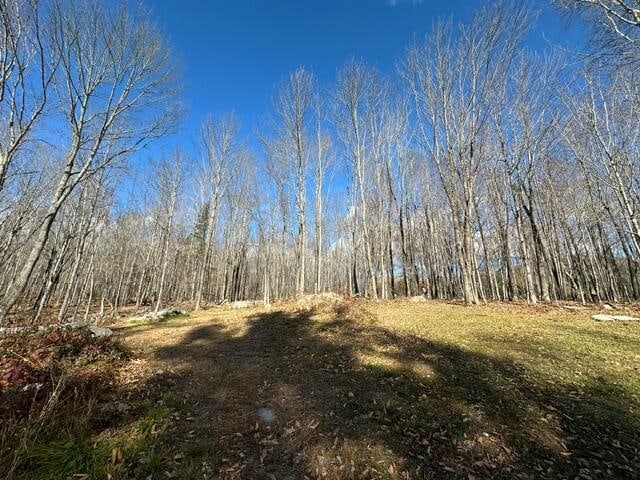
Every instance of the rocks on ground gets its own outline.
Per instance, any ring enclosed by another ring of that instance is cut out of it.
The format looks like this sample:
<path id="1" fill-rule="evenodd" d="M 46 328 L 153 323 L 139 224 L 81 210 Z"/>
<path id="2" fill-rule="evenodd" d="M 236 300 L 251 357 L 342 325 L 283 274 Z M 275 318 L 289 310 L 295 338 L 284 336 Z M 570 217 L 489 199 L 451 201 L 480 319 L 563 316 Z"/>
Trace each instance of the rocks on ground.
<path id="1" fill-rule="evenodd" d="M 178 316 L 186 316 L 189 314 L 185 310 L 174 308 L 167 308 L 156 312 L 152 311 L 144 314 L 133 317 L 131 318 L 134 320 L 159 321 L 164 320 L 171 317 Z"/>
<path id="2" fill-rule="evenodd" d="M 597 314 L 592 316 L 593 320 L 602 322 L 619 321 L 640 321 L 640 318 L 626 315 L 617 315 L 601 314 Z"/>
<path id="3" fill-rule="evenodd" d="M 410 297 L 409 301 L 415 303 L 422 303 L 427 301 L 426 297 L 423 295 L 420 295 L 416 296 Z"/>
<path id="4" fill-rule="evenodd" d="M 112 335 L 113 333 L 111 329 L 105 327 L 101 327 L 91 324 L 89 324 L 84 327 L 86 328 L 96 337 L 108 337 Z"/>
<path id="5" fill-rule="evenodd" d="M 250 308 L 254 306 L 256 302 L 250 301 L 235 301 L 230 303 L 231 308 L 235 309 Z"/>
<path id="6" fill-rule="evenodd" d="M 104 327 L 100 327 L 94 324 L 82 321 L 75 321 L 67 323 L 33 326 L 24 326 L 0 328 L 0 336 L 28 333 L 33 333 L 48 332 L 57 329 L 87 329 L 94 337 L 109 337 L 114 333 L 111 329 Z"/>

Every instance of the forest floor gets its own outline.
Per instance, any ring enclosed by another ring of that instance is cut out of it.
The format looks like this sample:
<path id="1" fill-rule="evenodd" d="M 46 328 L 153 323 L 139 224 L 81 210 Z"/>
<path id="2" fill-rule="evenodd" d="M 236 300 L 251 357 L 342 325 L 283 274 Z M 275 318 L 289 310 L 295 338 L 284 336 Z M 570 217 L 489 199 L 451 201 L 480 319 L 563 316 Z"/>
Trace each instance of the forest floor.
<path id="1" fill-rule="evenodd" d="M 13 472 L 16 478 L 47 479 L 141 478 L 224 479 L 382 478 L 387 479 L 458 478 L 468 480 L 490 478 L 640 478 L 640 322 L 599 323 L 591 320 L 592 310 L 571 310 L 550 306 L 531 307 L 498 303 L 476 307 L 440 302 L 411 303 L 405 300 L 374 302 L 347 300 L 308 309 L 294 304 L 237 310 L 217 308 L 154 324 L 126 321 L 113 328 L 130 357 L 119 361 L 105 383 L 106 398 L 92 408 L 83 430 L 66 427 L 48 435 L 47 441 L 29 447 Z M 78 405 L 74 415 L 83 416 L 84 406 Z"/>

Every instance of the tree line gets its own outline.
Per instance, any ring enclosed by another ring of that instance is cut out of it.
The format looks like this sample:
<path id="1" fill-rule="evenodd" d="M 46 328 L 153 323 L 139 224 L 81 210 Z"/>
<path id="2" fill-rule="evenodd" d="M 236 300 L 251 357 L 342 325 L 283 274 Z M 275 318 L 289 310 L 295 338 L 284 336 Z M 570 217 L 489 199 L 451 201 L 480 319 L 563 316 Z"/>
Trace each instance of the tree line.
<path id="1" fill-rule="evenodd" d="M 196 309 L 219 302 L 251 299 L 269 302 L 311 292 L 331 291 L 380 299 L 418 295 L 476 303 L 492 300 L 555 301 L 628 301 L 640 299 L 640 80 L 640 5 L 634 0 L 580 0 L 556 2 L 555 11 L 583 21 L 590 33 L 581 52 L 553 48 L 541 54 L 526 48 L 523 41 L 535 24 L 535 12 L 522 2 L 500 1 L 483 5 L 466 24 L 439 20 L 426 37 L 408 46 L 394 73 L 386 75 L 358 60 L 347 61 L 332 85 L 320 85 L 311 71 L 301 66 L 275 86 L 271 108 L 250 139 L 243 133 L 233 113 L 207 116 L 196 133 L 197 149 L 178 146 L 140 164 L 146 146 L 178 129 L 181 117 L 180 76 L 164 38 L 145 9 L 93 0 L 0 0 L 0 323 L 13 311 L 36 321 L 47 309 L 61 321 L 133 304 L 158 309 L 167 304 L 191 302 Z"/>

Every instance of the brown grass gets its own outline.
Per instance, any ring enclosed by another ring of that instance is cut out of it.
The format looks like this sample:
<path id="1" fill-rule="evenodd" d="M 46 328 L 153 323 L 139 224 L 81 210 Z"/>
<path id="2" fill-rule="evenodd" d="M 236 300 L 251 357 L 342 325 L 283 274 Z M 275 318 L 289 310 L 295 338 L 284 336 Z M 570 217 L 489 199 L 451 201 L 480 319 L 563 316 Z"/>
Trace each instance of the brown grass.
<path id="1" fill-rule="evenodd" d="M 154 365 L 181 378 L 170 392 L 179 406 L 179 417 L 167 427 L 171 440 L 164 470 L 181 478 L 574 478 L 637 478 L 640 443 L 640 383 L 639 378 L 640 326 L 636 323 L 599 324 L 590 319 L 592 310 L 576 311 L 549 306 L 533 308 L 522 305 L 494 304 L 481 307 L 466 307 L 450 303 L 370 302 L 352 300 L 309 309 L 290 304 L 271 309 L 209 310 L 158 325 L 122 325 L 118 334 Z M 264 407 L 276 414 L 274 422 L 264 422 L 257 413 Z"/>
<path id="2" fill-rule="evenodd" d="M 11 378 L 11 388 L 3 387 L 4 416 L 0 476 L 19 479 L 111 478 L 266 479 L 325 478 L 329 479 L 638 478 L 640 474 L 640 323 L 597 323 L 590 319 L 595 310 L 498 303 L 475 307 L 443 302 L 412 303 L 406 300 L 376 302 L 330 298 L 325 302 L 317 298 L 264 308 L 232 309 L 220 307 L 152 324 L 129 320 L 115 326 L 116 342 L 81 338 L 17 339 L 4 345 L 1 356 L 5 366 L 26 365 L 23 377 Z M 10 409 L 6 399 L 19 399 L 23 388 L 36 382 L 45 385 L 33 403 L 17 403 Z M 275 416 L 271 422 L 261 413 L 265 408 Z"/>

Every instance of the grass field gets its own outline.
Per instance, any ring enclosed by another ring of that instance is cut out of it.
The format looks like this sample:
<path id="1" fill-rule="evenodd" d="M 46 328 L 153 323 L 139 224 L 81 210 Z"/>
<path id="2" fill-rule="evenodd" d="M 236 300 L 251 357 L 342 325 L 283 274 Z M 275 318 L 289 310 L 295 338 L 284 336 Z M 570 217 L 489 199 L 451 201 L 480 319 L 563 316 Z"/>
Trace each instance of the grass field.
<path id="1" fill-rule="evenodd" d="M 640 478 L 640 323 L 597 323 L 590 319 L 592 311 L 502 304 L 474 307 L 438 302 L 414 303 L 400 300 L 387 302 L 346 301 L 309 310 L 287 305 L 239 310 L 213 309 L 154 325 L 127 321 L 116 328 L 116 334 L 133 353 L 131 362 L 145 364 L 144 375 L 129 392 L 119 394 L 125 406 L 107 422 L 43 448 L 17 473 L 25 478 L 124 478 L 243 478 L 247 479 L 358 478 L 418 479 L 425 478 Z"/>

